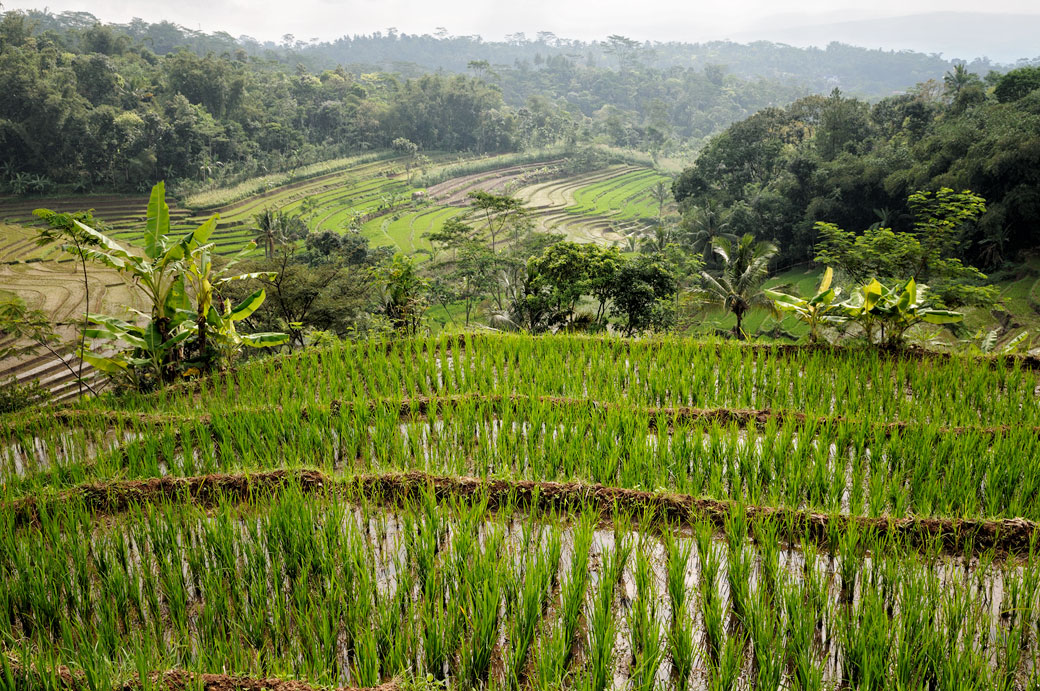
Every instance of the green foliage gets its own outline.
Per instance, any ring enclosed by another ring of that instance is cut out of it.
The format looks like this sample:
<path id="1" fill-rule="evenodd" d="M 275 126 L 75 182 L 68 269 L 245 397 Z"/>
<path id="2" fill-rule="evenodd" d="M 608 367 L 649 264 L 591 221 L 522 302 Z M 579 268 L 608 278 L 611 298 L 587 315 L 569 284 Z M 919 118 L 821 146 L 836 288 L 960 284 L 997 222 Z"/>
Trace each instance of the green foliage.
<path id="1" fill-rule="evenodd" d="M 509 227 L 516 228 L 524 213 L 524 201 L 509 195 L 499 195 L 479 190 L 468 193 L 471 208 L 476 212 L 483 214 L 486 225 L 485 227 L 491 239 L 491 253 L 497 252 L 497 236 Z"/>
<path id="2" fill-rule="evenodd" d="M 927 286 L 918 286 L 912 277 L 897 287 L 886 287 L 875 279 L 853 291 L 850 300 L 842 304 L 849 318 L 861 326 L 869 342 L 873 343 L 875 325 L 880 329 L 878 342 L 890 345 L 899 345 L 903 343 L 907 330 L 920 323 L 939 324 L 951 324 L 963 321 L 963 314 L 949 310 L 933 308 L 926 298 Z"/>
<path id="3" fill-rule="evenodd" d="M 35 355 L 40 349 L 44 349 L 78 379 L 82 386 L 92 393 L 97 392 L 82 379 L 82 362 L 77 372 L 63 355 L 58 352 L 61 340 L 50 317 L 41 310 L 30 309 L 22 298 L 16 295 L 2 295 L 0 299 L 0 336 L 3 340 L 0 344 L 0 360 Z M 20 391 L 19 387 L 13 387 L 12 392 Z M 15 398 L 18 393 L 11 393 Z"/>
<path id="4" fill-rule="evenodd" d="M 51 393 L 42 386 L 38 380 L 23 383 L 19 383 L 13 376 L 0 383 L 0 414 L 17 412 L 46 405 L 51 399 Z"/>
<path id="5" fill-rule="evenodd" d="M 257 274 L 225 276 L 222 271 L 214 271 L 209 240 L 219 218 L 215 214 L 199 227 L 178 239 L 170 238 L 170 219 L 164 184 L 160 182 L 153 189 L 149 200 L 143 236 L 143 256 L 129 250 L 102 233 L 73 218 L 76 230 L 91 242 L 87 244 L 66 245 L 66 249 L 84 260 L 100 264 L 118 272 L 126 282 L 142 291 L 150 310 L 140 316 L 147 320 L 144 325 L 105 315 L 88 315 L 94 326 L 84 329 L 84 336 L 123 345 L 125 349 L 111 356 L 81 349 L 80 357 L 106 374 L 124 379 L 138 389 L 151 388 L 174 378 L 185 359 L 185 346 L 191 338 L 200 354 L 200 365 L 208 370 L 213 360 L 207 352 L 207 333 L 211 320 L 216 326 L 220 355 L 227 356 L 243 345 L 276 345 L 284 341 L 279 334 L 264 334 L 262 338 L 239 337 L 235 331 L 231 312 L 220 316 L 213 308 L 213 290 L 226 282 L 258 278 Z M 244 309 L 251 313 L 258 305 L 251 300 Z M 51 212 L 41 211 L 39 215 L 46 216 Z"/>
<path id="6" fill-rule="evenodd" d="M 773 304 L 763 291 L 763 285 L 769 274 L 769 263 L 779 251 L 775 244 L 757 240 L 750 234 L 746 234 L 734 244 L 726 238 L 718 239 L 713 248 L 716 255 L 720 258 L 722 265 L 718 271 L 701 270 L 702 295 L 706 303 L 717 305 L 736 316 L 735 335 L 739 338 L 746 337 L 741 327 L 744 315 L 755 306 L 771 308 Z"/>
<path id="7" fill-rule="evenodd" d="M 833 269 L 827 266 L 815 294 L 809 298 L 803 298 L 768 289 L 763 291 L 764 295 L 773 301 L 775 310 L 790 313 L 809 327 L 808 340 L 816 343 L 820 338 L 820 329 L 823 325 L 842 323 L 846 313 L 837 300 L 840 294 L 840 288 L 832 288 Z"/>
<path id="8" fill-rule="evenodd" d="M 930 209 L 907 207 L 906 199 L 920 189 L 934 193 L 933 203 L 948 204 L 958 200 L 941 198 L 945 190 L 969 190 L 987 200 L 985 206 L 967 204 L 954 233 L 941 233 L 943 258 L 967 266 L 996 267 L 1037 244 L 1031 229 L 1040 209 L 1040 198 L 1035 193 L 1040 162 L 1040 100 L 1034 92 L 1004 103 L 986 94 L 975 74 L 955 67 L 943 86 L 933 80 L 899 95 L 885 97 L 873 105 L 837 94 L 805 97 L 786 107 L 758 112 L 709 141 L 695 164 L 678 176 L 672 192 L 692 217 L 692 209 L 717 204 L 736 233 L 750 232 L 781 245 L 783 263 L 800 263 L 817 256 L 820 233 L 817 221 L 843 228 L 891 229 L 893 233 L 922 233 L 919 216 L 929 217 Z M 941 279 L 917 276 L 931 284 L 936 296 L 946 291 Z M 915 276 L 916 269 L 892 272 L 893 277 Z M 921 236 L 926 253 L 933 250 Z M 892 241 L 878 234 L 877 243 Z M 856 280 L 867 280 L 872 274 L 868 272 Z"/>
<path id="9" fill-rule="evenodd" d="M 547 249 L 541 256 L 532 258 L 527 263 L 527 282 L 525 300 L 525 310 L 529 316 L 528 325 L 533 330 L 569 325 L 582 296 L 594 293 L 600 298 L 600 314 L 612 287 L 616 281 L 616 273 L 624 260 L 616 248 L 606 249 L 590 244 L 580 244 L 572 242 L 560 242 Z"/>
<path id="10" fill-rule="evenodd" d="M 394 328 L 410 335 L 418 334 L 423 324 L 425 313 L 429 305 L 430 282 L 419 274 L 416 264 L 412 259 L 396 253 L 389 264 L 378 269 L 377 273 L 384 286 L 382 302 L 384 312 Z"/>
<path id="11" fill-rule="evenodd" d="M 295 242 L 307 236 L 309 230 L 306 223 L 299 215 L 292 215 L 282 210 L 266 208 L 254 216 L 255 232 L 257 239 L 264 249 L 265 258 L 270 258 L 274 255 L 276 246 L 280 244 Z"/>
<path id="12" fill-rule="evenodd" d="M 588 319 L 595 328 L 605 328 L 608 313 L 621 318 L 620 328 L 627 335 L 634 335 L 651 328 L 664 328 L 666 315 L 661 303 L 674 295 L 677 289 L 676 280 L 663 258 L 643 254 L 629 260 L 616 248 L 604 248 L 597 245 L 558 241 L 527 262 L 522 292 L 516 296 L 514 310 L 519 316 L 518 321 L 523 328 L 532 332 L 554 329 L 571 329 L 579 327 L 578 305 L 586 298 L 595 299 L 597 306 L 596 313 Z"/>
<path id="13" fill-rule="evenodd" d="M 467 239 L 455 249 L 456 257 L 451 271 L 447 273 L 446 280 L 451 282 L 450 294 L 441 296 L 449 300 L 462 300 L 465 304 L 465 325 L 469 326 L 474 305 L 489 295 L 498 284 L 496 277 L 498 261 L 492 250 L 479 240 Z M 464 228 L 465 224 L 460 224 L 455 228 Z M 451 222 L 444 224 L 448 228 Z"/>
<path id="14" fill-rule="evenodd" d="M 268 332 L 287 332 L 290 337 L 290 347 L 304 347 L 315 331 L 327 332 L 340 340 L 371 332 L 375 325 L 372 312 L 377 309 L 382 312 L 382 304 L 376 306 L 378 278 L 373 270 L 386 256 L 385 252 L 369 248 L 367 239 L 358 232 L 348 232 L 342 235 L 327 231 L 307 234 L 302 249 L 297 243 L 277 244 L 273 257 L 253 259 L 239 266 L 247 280 L 223 282 L 220 291 L 221 296 L 235 303 L 244 301 L 261 286 L 268 297 L 256 311 L 244 320 L 253 330 Z"/>
<path id="15" fill-rule="evenodd" d="M 954 255 L 964 226 L 976 220 L 986 209 L 985 200 L 969 191 L 957 193 L 946 187 L 935 193 L 917 192 L 909 196 L 908 204 L 913 213 L 913 231 L 899 232 L 876 225 L 859 235 L 839 229 L 835 224 L 818 222 L 815 227 L 819 237 L 816 260 L 839 268 L 854 281 L 862 283 L 875 276 L 884 280 L 908 276 L 933 284 L 935 298 L 941 305 L 954 306 L 969 304 L 988 306 L 994 303 L 997 293 L 993 286 L 977 285 L 986 280 L 986 276 L 974 267 L 964 265 Z"/>
<path id="16" fill-rule="evenodd" d="M 60 340 L 51 321 L 43 311 L 30 309 L 22 298 L 16 295 L 2 295 L 0 299 L 0 338 L 0 359 L 33 355 L 41 348 L 50 348 L 58 344 Z"/>
<path id="17" fill-rule="evenodd" d="M 243 321 L 252 315 L 266 300 L 265 290 L 261 289 L 246 298 L 243 302 L 233 308 L 230 300 L 225 301 L 223 312 L 218 311 L 214 305 L 207 310 L 206 322 L 213 348 L 216 352 L 222 366 L 231 366 L 244 346 L 255 348 L 279 346 L 289 342 L 289 335 L 281 332 L 257 332 L 246 334 L 239 334 L 235 323 Z"/>
<path id="18" fill-rule="evenodd" d="M 80 40 L 77 28 L 58 27 L 44 37 L 24 36 L 4 44 L 0 70 L 0 89 L 6 96 L 0 114 L 0 186 L 18 194 L 109 189 L 143 191 L 151 180 L 165 178 L 181 192 L 197 192 L 218 185 L 233 185 L 260 176 L 266 185 L 293 179 L 299 169 L 316 171 L 327 161 L 387 147 L 396 139 L 408 139 L 424 150 L 497 152 L 515 150 L 518 127 L 513 111 L 504 105 L 500 92 L 480 80 L 459 76 L 430 74 L 416 79 L 404 79 L 388 73 L 357 76 L 338 66 L 296 73 L 294 65 L 244 59 L 243 47 L 235 44 L 199 53 L 177 48 L 193 38 L 166 23 L 162 38 L 122 35 L 127 44 L 109 53 L 96 52 L 97 44 Z M 192 205 L 232 202 L 248 190 L 192 197 Z M 421 155 L 409 157 L 408 166 L 424 167 L 426 158 Z M 4 23 L 15 21 L 21 13 L 4 13 Z"/>
<path id="19" fill-rule="evenodd" d="M 631 336 L 652 328 L 662 330 L 667 326 L 666 313 L 661 309 L 662 303 L 674 295 L 677 289 L 676 280 L 662 260 L 652 256 L 640 255 L 634 259 L 621 263 L 614 275 L 608 294 L 612 304 L 612 313 L 622 318 L 622 330 L 626 335 Z"/>
<path id="20" fill-rule="evenodd" d="M 1012 355 L 1028 347 L 1030 342 L 1030 335 L 1028 331 L 1021 332 L 1004 342 L 1000 344 L 1001 329 L 994 329 L 987 332 L 978 332 L 971 338 L 961 340 L 962 349 L 966 352 L 983 355 L 995 354 L 1002 355 Z"/>
<path id="21" fill-rule="evenodd" d="M 994 94 L 1001 103 L 1010 103 L 1020 99 L 1040 88 L 1040 66 L 1027 66 L 1009 71 L 998 80 L 994 89 Z"/>

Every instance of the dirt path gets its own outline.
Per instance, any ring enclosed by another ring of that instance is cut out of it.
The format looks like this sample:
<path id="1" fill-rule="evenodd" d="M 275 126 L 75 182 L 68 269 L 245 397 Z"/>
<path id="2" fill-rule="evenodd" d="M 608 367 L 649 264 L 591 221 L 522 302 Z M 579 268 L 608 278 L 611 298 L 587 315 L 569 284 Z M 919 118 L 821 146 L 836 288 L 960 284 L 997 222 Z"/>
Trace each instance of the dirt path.
<path id="1" fill-rule="evenodd" d="M 366 691 L 360 687 L 332 687 L 312 685 L 306 682 L 273 678 L 259 678 L 221 674 L 197 673 L 175 669 L 153 672 L 149 676 L 149 688 L 167 691 Z M 21 688 L 19 682 L 27 683 L 26 689 L 39 688 L 53 680 L 52 675 L 40 675 L 32 665 L 27 669 L 11 653 L 4 653 L 8 658 L 16 688 Z M 94 687 L 88 682 L 83 673 L 74 671 L 62 664 L 54 670 L 62 688 L 71 691 L 94 691 Z M 142 688 L 140 681 L 135 680 L 114 687 L 112 691 L 136 691 Z M 368 691 L 396 691 L 399 687 L 395 681 L 375 687 L 366 687 Z"/>
<path id="2" fill-rule="evenodd" d="M 116 481 L 83 485 L 42 500 L 32 496 L 2 505 L 2 510 L 11 514 L 16 528 L 38 524 L 41 502 L 52 512 L 65 502 L 82 502 L 96 516 L 113 515 L 133 506 L 187 500 L 208 507 L 226 499 L 261 504 L 270 495 L 290 488 L 308 493 L 337 492 L 349 497 L 365 496 L 368 500 L 392 504 L 418 498 L 431 489 L 439 500 L 486 500 L 491 507 L 508 504 L 525 509 L 576 513 L 591 505 L 605 520 L 615 515 L 652 516 L 653 524 L 639 526 L 644 530 L 657 530 L 663 527 L 688 526 L 705 519 L 722 529 L 736 503 L 671 493 L 624 489 L 596 484 L 523 481 L 435 475 L 419 471 L 335 477 L 316 470 L 278 470 L 252 473 L 157 478 L 140 481 Z M 944 553 L 955 555 L 978 554 L 994 549 L 1002 557 L 1027 554 L 1038 533 L 1038 524 L 1024 519 L 983 520 L 978 519 L 863 517 L 840 514 L 821 514 L 780 507 L 745 506 L 749 521 L 774 520 L 786 540 L 808 539 L 829 550 L 834 535 L 855 529 L 918 548 L 940 547 Z"/>

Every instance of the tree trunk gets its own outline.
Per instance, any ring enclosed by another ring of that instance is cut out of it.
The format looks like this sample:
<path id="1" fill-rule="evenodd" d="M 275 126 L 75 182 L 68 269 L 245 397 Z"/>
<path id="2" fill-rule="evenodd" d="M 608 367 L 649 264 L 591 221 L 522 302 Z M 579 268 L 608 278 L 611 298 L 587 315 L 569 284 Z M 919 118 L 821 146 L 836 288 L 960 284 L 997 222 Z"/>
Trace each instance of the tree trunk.
<path id="1" fill-rule="evenodd" d="M 83 274 L 85 303 L 85 308 L 84 321 L 81 327 L 79 362 L 77 380 L 78 378 L 79 397 L 83 398 L 83 369 L 84 363 L 83 358 L 83 354 L 85 347 L 85 331 L 89 321 L 90 299 L 89 283 L 86 265 L 86 260 L 82 254 L 78 238 L 76 244 L 80 259 Z"/>

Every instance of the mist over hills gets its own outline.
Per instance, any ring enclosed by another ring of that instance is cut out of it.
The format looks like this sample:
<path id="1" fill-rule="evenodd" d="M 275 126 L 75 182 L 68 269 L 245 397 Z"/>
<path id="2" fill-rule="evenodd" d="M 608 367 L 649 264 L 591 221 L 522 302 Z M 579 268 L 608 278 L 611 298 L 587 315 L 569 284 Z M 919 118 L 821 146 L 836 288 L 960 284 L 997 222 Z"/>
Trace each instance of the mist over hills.
<path id="1" fill-rule="evenodd" d="M 619 69 L 622 62 L 662 71 L 716 69 L 739 78 L 779 81 L 805 90 L 826 93 L 834 88 L 873 99 L 905 90 L 918 83 L 941 78 L 957 62 L 966 61 L 971 71 L 981 75 L 1040 54 L 1032 36 L 1040 35 L 1040 15 L 942 12 L 901 17 L 863 17 L 842 22 L 848 11 L 823 15 L 777 15 L 759 20 L 758 27 L 728 39 L 696 42 L 644 41 L 632 35 L 627 45 L 611 44 L 610 36 L 598 41 L 574 40 L 543 30 L 532 36 L 519 32 L 491 41 L 477 35 L 453 35 L 444 29 L 412 34 L 390 30 L 348 35 L 329 41 L 303 41 L 288 34 L 276 43 L 219 31 L 192 30 L 168 21 L 151 23 L 138 19 L 125 23 L 104 24 L 137 40 L 144 40 L 159 56 L 186 47 L 199 55 L 244 52 L 250 55 L 316 71 L 343 66 L 356 74 L 385 71 L 413 77 L 432 72 L 472 73 L 471 63 L 486 61 L 491 72 L 504 78 L 502 84 L 507 100 L 523 99 L 529 94 L 510 90 L 508 74 L 542 72 L 565 63 L 577 68 Z M 38 32 L 82 30 L 104 21 L 89 12 L 54 12 L 26 9 Z M 816 24 L 822 16 L 836 21 Z"/>
<path id="2" fill-rule="evenodd" d="M 825 46 L 832 42 L 890 50 L 909 50 L 969 61 L 979 58 L 987 58 L 996 63 L 1012 64 L 1024 59 L 1036 59 L 1040 54 L 1040 14 L 1015 13 L 957 12 L 947 11 L 896 16 L 850 19 L 825 21 L 804 15 L 775 15 L 764 20 L 754 29 L 737 33 L 732 38 L 737 41 L 745 42 L 764 39 L 799 46 Z"/>

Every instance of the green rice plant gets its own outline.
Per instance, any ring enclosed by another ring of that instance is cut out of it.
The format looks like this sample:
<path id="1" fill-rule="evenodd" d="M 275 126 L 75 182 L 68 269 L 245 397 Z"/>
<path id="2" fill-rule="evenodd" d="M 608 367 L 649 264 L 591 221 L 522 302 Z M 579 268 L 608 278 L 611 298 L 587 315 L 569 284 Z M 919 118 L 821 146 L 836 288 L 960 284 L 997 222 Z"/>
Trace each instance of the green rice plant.
<path id="1" fill-rule="evenodd" d="M 444 679 L 450 655 L 452 650 L 449 646 L 448 630 L 450 618 L 446 611 L 446 587 L 440 582 L 442 577 L 438 573 L 426 579 L 423 588 L 423 603 L 421 611 L 421 621 L 423 657 L 423 669 L 436 680 Z"/>
<path id="2" fill-rule="evenodd" d="M 655 579 L 649 547 L 644 537 L 640 542 L 636 555 L 634 574 L 637 594 L 628 613 L 628 623 L 632 660 L 631 684 L 633 688 L 648 691 L 654 688 L 657 671 L 665 651 L 662 628 L 658 618 Z"/>
<path id="3" fill-rule="evenodd" d="M 736 503 L 726 517 L 726 539 L 728 548 L 727 559 L 727 578 L 730 594 L 731 606 L 738 622 L 743 627 L 747 627 L 747 621 L 751 607 L 751 585 L 752 555 L 746 548 L 748 524 L 745 507 Z"/>
<path id="4" fill-rule="evenodd" d="M 626 536 L 615 533 L 615 544 L 609 552 L 604 552 L 598 587 L 587 614 L 588 629 L 587 642 L 588 657 L 586 662 L 585 677 L 587 687 L 595 691 L 603 691 L 607 685 L 614 656 L 614 649 L 617 626 L 613 609 L 616 587 L 622 576 L 631 548 Z"/>
<path id="5" fill-rule="evenodd" d="M 780 689 L 784 674 L 785 660 L 778 652 L 783 649 L 783 634 L 778 615 L 774 609 L 772 600 L 764 588 L 759 588 L 750 604 L 747 615 L 747 631 L 751 646 L 756 688 L 767 689 Z"/>
<path id="6" fill-rule="evenodd" d="M 705 642 L 709 663 L 716 666 L 720 663 L 725 634 L 725 618 L 722 599 L 719 590 L 720 561 L 719 556 L 712 543 L 713 529 L 709 523 L 701 522 L 694 527 L 698 551 L 701 575 L 699 585 L 701 598 L 701 614 L 705 631 Z"/>
<path id="7" fill-rule="evenodd" d="M 294 181 L 335 172 L 366 163 L 383 159 L 393 154 L 382 152 L 358 157 L 352 157 L 320 162 L 295 169 L 292 173 L 276 173 L 243 181 L 230 188 L 216 189 L 195 193 L 185 198 L 184 205 L 190 209 L 206 209 L 229 204 Z"/>
<path id="8" fill-rule="evenodd" d="M 487 681 L 495 645 L 497 641 L 501 602 L 503 595 L 504 577 L 501 553 L 503 535 L 499 526 L 494 526 L 485 537 L 485 549 L 462 569 L 461 605 L 466 621 L 467 628 L 471 633 L 468 643 L 463 646 L 460 655 L 461 675 L 465 682 L 473 686 Z"/>
<path id="9" fill-rule="evenodd" d="M 550 628 L 543 639 L 539 658 L 536 663 L 536 687 L 541 689 L 554 688 L 562 683 L 566 675 L 576 637 L 589 580 L 588 564 L 596 519 L 596 515 L 591 511 L 585 511 L 574 526 L 572 534 L 572 549 L 569 574 L 561 585 L 560 603 L 557 618 L 558 623 Z"/>
<path id="10" fill-rule="evenodd" d="M 841 644 L 844 656 L 842 662 L 842 679 L 856 688 L 883 688 L 889 669 L 892 635 L 885 596 L 874 583 L 863 587 L 857 602 L 846 606 L 838 620 L 837 634 Z"/>
<path id="11" fill-rule="evenodd" d="M 813 605 L 813 598 L 809 586 L 801 587 L 793 580 L 781 585 L 781 601 L 786 617 L 786 644 L 785 653 L 796 688 L 812 691 L 823 689 L 823 672 L 813 656 L 813 643 L 819 620 L 819 615 Z"/>
<path id="12" fill-rule="evenodd" d="M 664 537 L 666 556 L 666 586 L 670 608 L 671 618 L 668 636 L 668 651 L 672 666 L 672 678 L 680 691 L 685 691 L 688 685 L 694 662 L 693 617 L 686 601 L 687 590 L 686 583 L 686 576 L 693 545 L 692 541 L 680 541 L 675 537 L 674 532 L 665 528 Z"/>
<path id="13" fill-rule="evenodd" d="M 737 687 L 740 676 L 743 659 L 744 641 L 740 636 L 732 636 L 727 638 L 725 645 L 721 648 L 719 662 L 713 666 L 709 686 L 710 691 L 731 691 Z"/>
<path id="14" fill-rule="evenodd" d="M 772 600 L 779 586 L 780 570 L 780 536 L 780 529 L 777 521 L 771 518 L 765 518 L 757 521 L 753 524 L 755 541 L 758 547 L 760 558 L 760 583 L 767 597 Z"/>
<path id="15" fill-rule="evenodd" d="M 555 579 L 562 549 L 561 534 L 558 529 L 549 528 L 546 545 L 535 557 L 528 556 L 518 598 L 510 620 L 507 638 L 510 644 L 505 663 L 505 682 L 508 688 L 517 689 L 526 679 L 525 668 L 538 625 L 546 607 L 551 585 Z"/>

